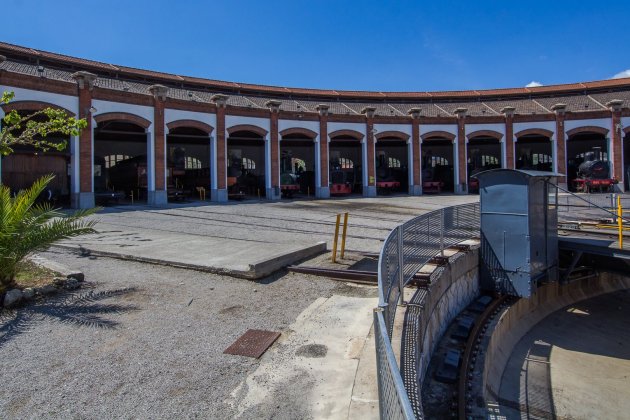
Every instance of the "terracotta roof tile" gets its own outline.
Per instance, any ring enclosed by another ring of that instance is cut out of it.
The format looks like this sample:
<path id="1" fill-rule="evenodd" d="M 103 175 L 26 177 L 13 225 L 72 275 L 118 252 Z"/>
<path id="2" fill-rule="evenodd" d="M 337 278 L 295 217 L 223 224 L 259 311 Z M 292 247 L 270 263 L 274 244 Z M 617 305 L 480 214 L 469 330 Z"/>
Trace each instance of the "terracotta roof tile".
<path id="1" fill-rule="evenodd" d="M 451 115 L 447 115 L 444 111 L 432 104 L 422 103 L 424 104 L 408 103 L 403 104 L 399 103 L 391 103 L 391 106 L 397 109 L 401 113 L 408 116 L 408 110 L 411 108 L 420 108 L 421 110 L 420 115 L 426 117 L 438 117 L 453 116 Z"/>
<path id="2" fill-rule="evenodd" d="M 590 96 L 605 106 L 609 101 L 616 100 L 623 100 L 623 106 L 621 107 L 630 108 L 630 91 L 620 91 L 616 92 L 612 92 L 591 94 Z"/>
<path id="3" fill-rule="evenodd" d="M 366 107 L 372 107 L 376 108 L 375 115 L 382 116 L 396 116 L 407 115 L 394 108 L 389 106 L 388 104 L 378 103 L 363 103 L 347 102 L 347 101 L 342 103 L 357 113 L 361 114 L 362 109 Z"/>
<path id="4" fill-rule="evenodd" d="M 572 112 L 589 111 L 600 110 L 604 109 L 596 102 L 584 95 L 574 95 L 570 96 L 537 97 L 534 99 L 548 109 L 551 109 L 552 106 L 558 103 L 563 103 L 567 105 L 566 110 Z"/>
<path id="5" fill-rule="evenodd" d="M 481 102 L 436 102 L 437 106 L 447 111 L 450 116 L 455 115 L 455 110 L 458 108 L 467 108 L 467 116 L 493 116 L 500 115 L 499 112 L 493 110 L 488 108 Z"/>
<path id="6" fill-rule="evenodd" d="M 489 101 L 485 101 L 483 102 L 497 112 L 501 114 L 501 110 L 505 107 L 511 106 L 515 108 L 515 114 L 546 114 L 549 112 L 533 101 L 528 99 L 523 99 L 519 100 L 511 100 Z"/>

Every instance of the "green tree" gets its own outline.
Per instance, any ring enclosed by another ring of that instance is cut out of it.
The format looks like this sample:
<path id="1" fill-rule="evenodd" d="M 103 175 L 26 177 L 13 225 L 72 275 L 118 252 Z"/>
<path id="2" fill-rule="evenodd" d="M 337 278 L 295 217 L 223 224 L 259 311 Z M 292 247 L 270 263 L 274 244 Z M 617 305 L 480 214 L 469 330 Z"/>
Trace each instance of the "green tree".
<path id="1" fill-rule="evenodd" d="M 0 155 L 7 155 L 13 152 L 13 145 L 29 145 L 44 150 L 52 149 L 63 150 L 67 146 L 66 141 L 48 140 L 48 134 L 59 134 L 77 136 L 87 125 L 86 119 L 75 119 L 62 110 L 49 107 L 25 116 L 20 115 L 15 109 L 5 115 L 3 127 L 0 133 Z M 10 102 L 14 97 L 14 92 L 3 92 L 1 102 L 5 104 Z"/>
<path id="2" fill-rule="evenodd" d="M 31 253 L 45 249 L 58 240 L 89 233 L 95 233 L 93 227 L 96 221 L 88 221 L 83 218 L 96 212 L 98 209 L 81 210 L 67 216 L 47 203 L 37 204 L 38 198 L 55 176 L 49 175 L 36 181 L 31 187 L 12 196 L 9 186 L 0 184 L 0 293 L 9 288 L 15 286 L 15 278 L 21 261 Z M 45 109 L 22 117 L 15 109 L 5 115 L 3 127 L 0 133 L 0 155 L 9 155 L 15 145 L 27 145 L 44 150 L 52 149 L 63 150 L 67 143 L 47 139 L 48 134 L 60 134 L 76 136 L 87 124 L 84 119 L 76 119 L 67 115 L 65 111 L 51 108 Z M 4 104 L 10 102 L 14 96 L 12 92 L 4 92 L 1 99 Z"/>

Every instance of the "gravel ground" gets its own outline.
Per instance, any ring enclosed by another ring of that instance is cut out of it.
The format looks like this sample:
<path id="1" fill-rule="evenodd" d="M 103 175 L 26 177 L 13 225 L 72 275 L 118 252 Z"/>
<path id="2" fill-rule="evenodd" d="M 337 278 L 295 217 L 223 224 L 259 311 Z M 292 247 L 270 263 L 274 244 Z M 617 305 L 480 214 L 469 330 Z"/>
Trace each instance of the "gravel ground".
<path id="1" fill-rule="evenodd" d="M 227 401 L 231 392 L 258 364 L 257 360 L 239 356 L 224 355 L 223 351 L 249 328 L 281 331 L 293 322 L 298 314 L 317 298 L 334 294 L 374 295 L 375 289 L 355 288 L 330 280 L 295 274 L 280 273 L 260 283 L 186 270 L 104 258 L 82 257 L 58 250 L 43 255 L 86 273 L 86 287 L 75 293 L 67 293 L 54 299 L 0 315 L 0 368 L 5 385 L 0 388 L 0 418 L 232 418 L 235 414 Z M 268 412 L 268 418 L 289 417 L 281 412 Z"/>

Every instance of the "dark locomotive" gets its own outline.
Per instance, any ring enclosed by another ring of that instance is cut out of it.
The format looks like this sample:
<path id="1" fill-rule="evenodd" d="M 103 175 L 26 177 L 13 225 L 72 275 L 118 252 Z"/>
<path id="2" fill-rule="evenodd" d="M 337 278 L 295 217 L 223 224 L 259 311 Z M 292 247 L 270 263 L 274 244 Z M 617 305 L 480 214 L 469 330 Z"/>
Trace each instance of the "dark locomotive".
<path id="1" fill-rule="evenodd" d="M 579 192 L 591 192 L 595 191 L 604 192 L 612 191 L 613 187 L 618 181 L 610 177 L 610 166 L 608 161 L 603 160 L 597 156 L 595 152 L 590 152 L 585 154 L 585 159 L 578 167 L 576 177 L 573 181 L 574 188 Z"/>

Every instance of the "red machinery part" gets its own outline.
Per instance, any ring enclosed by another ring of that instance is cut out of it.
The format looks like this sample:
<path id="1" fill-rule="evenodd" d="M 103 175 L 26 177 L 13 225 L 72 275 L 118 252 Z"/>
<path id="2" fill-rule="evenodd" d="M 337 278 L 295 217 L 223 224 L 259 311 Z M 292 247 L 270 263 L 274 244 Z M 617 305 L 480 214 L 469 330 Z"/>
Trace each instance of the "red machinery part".
<path id="1" fill-rule="evenodd" d="M 331 184 L 330 189 L 330 194 L 333 195 L 347 195 L 351 193 L 352 189 L 350 185 L 344 184 Z"/>
<path id="2" fill-rule="evenodd" d="M 396 181 L 381 181 L 376 183 L 377 188 L 396 188 L 400 187 L 400 182 Z"/>

